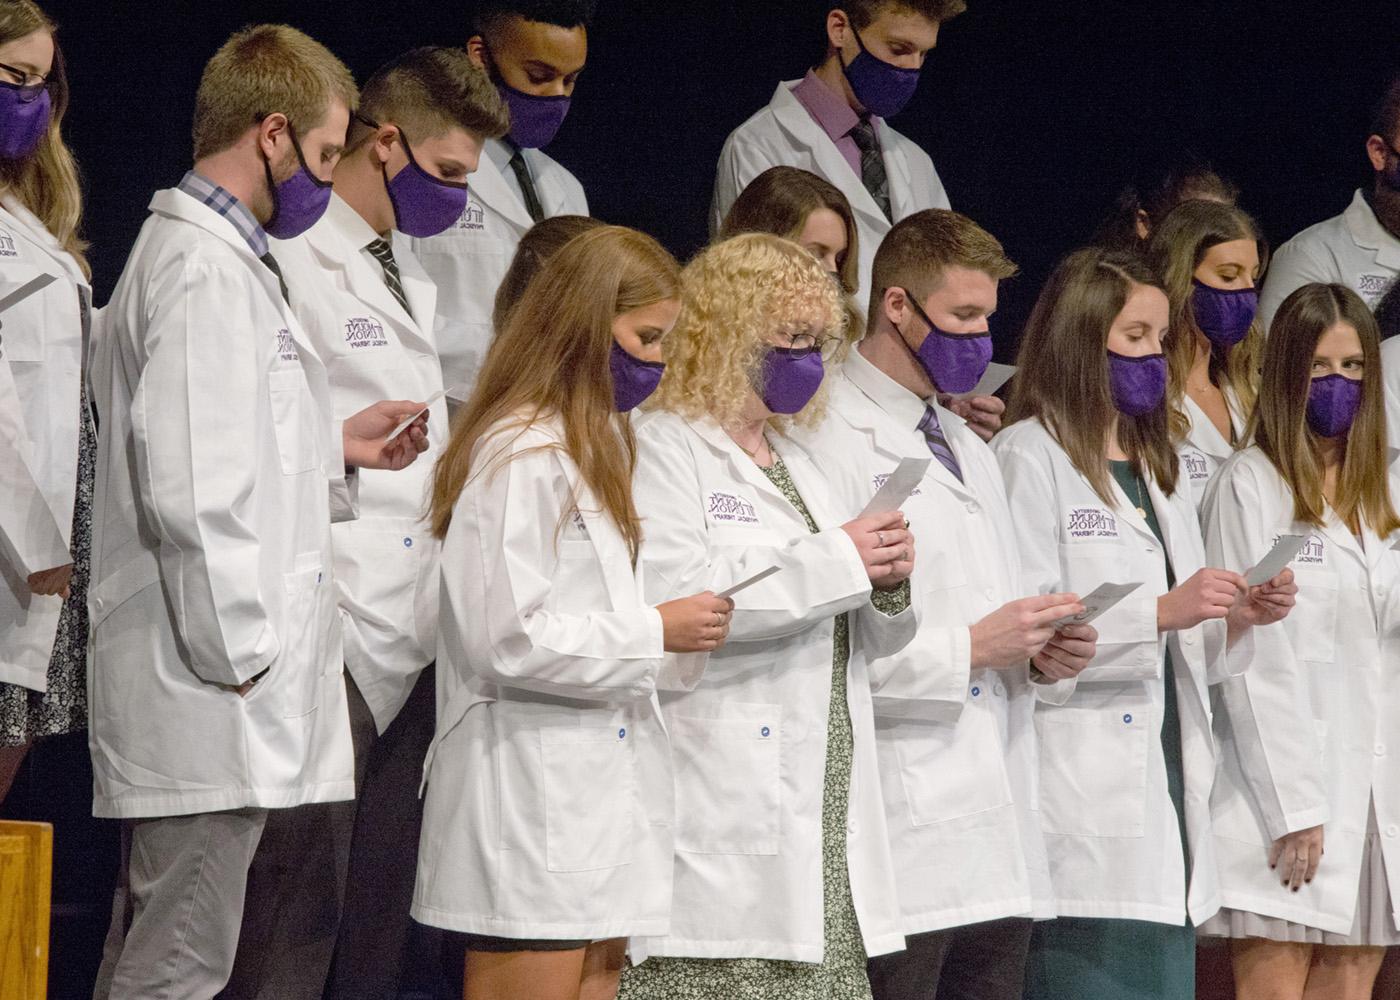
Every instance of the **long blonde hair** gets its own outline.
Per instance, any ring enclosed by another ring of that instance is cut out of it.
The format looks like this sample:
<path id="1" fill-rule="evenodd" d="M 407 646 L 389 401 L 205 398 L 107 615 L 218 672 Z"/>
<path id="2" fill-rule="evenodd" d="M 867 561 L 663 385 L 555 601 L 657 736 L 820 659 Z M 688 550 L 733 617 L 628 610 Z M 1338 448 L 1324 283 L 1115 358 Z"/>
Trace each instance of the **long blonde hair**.
<path id="1" fill-rule="evenodd" d="M 817 259 L 796 243 L 770 234 L 746 233 L 705 248 L 684 270 L 681 314 L 664 347 L 666 369 L 657 392 L 643 405 L 694 419 L 709 416 L 725 427 L 738 423 L 761 371 L 763 359 L 770 348 L 769 335 L 797 322 L 814 318 L 820 322 L 814 336 L 843 338 L 847 319 L 842 296 Z M 815 424 L 824 412 L 825 380 L 821 390 L 792 420 L 801 425 Z M 833 362 L 843 356 L 848 342 L 844 340 Z"/>
<path id="2" fill-rule="evenodd" d="M 1400 527 L 1389 485 L 1389 456 L 1378 330 L 1373 315 L 1356 293 L 1344 285 L 1314 283 L 1300 287 L 1285 299 L 1274 318 L 1263 363 L 1260 393 L 1247 433 L 1275 467 L 1293 493 L 1295 520 L 1320 527 L 1324 523 L 1326 503 L 1323 491 L 1323 465 L 1317 439 L 1305 420 L 1314 353 L 1322 336 L 1334 325 L 1345 322 L 1358 332 L 1364 363 L 1360 408 L 1348 433 L 1332 506 L 1340 520 L 1356 532 L 1364 522 L 1383 538 Z"/>
<path id="3" fill-rule="evenodd" d="M 83 206 L 80 176 L 75 160 L 62 137 L 62 125 L 69 101 L 69 88 L 63 55 L 55 37 L 53 65 L 48 78 L 51 118 L 47 132 L 32 155 L 21 160 L 0 160 L 0 185 L 12 193 L 38 219 L 65 250 L 73 256 L 86 277 L 92 274 L 85 254 L 89 244 L 79 236 Z M 31 0 L 0 0 L 0 45 L 40 31 L 55 35 L 57 25 Z"/>
<path id="4" fill-rule="evenodd" d="M 631 491 L 636 451 L 630 420 L 615 411 L 610 364 L 613 320 L 621 314 L 679 296 L 679 267 L 672 256 L 649 236 L 625 227 L 603 226 L 580 234 L 551 256 L 531 282 L 492 343 L 472 395 L 454 421 L 451 437 L 434 469 L 430 516 L 434 536 L 446 537 L 455 505 L 467 482 L 481 470 L 472 461 L 476 444 L 502 421 L 516 420 L 521 432 L 542 419 L 560 418 L 564 432 L 563 452 L 576 466 L 585 484 L 623 535 L 635 560 L 642 534 Z"/>

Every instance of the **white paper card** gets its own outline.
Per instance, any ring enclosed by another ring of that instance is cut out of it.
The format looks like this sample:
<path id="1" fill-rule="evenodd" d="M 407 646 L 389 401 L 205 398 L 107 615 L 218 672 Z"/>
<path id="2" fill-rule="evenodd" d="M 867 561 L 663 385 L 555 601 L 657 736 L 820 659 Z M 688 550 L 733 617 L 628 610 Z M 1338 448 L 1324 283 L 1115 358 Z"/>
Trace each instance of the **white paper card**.
<path id="1" fill-rule="evenodd" d="M 462 398 L 455 394 L 463 387 L 456 386 L 438 391 L 429 396 L 424 405 L 418 412 L 400 422 L 388 437 L 390 441 L 402 433 L 416 420 L 429 410 L 437 401 L 446 397 L 454 399 Z"/>
<path id="2" fill-rule="evenodd" d="M 43 273 L 16 287 L 0 298 L 0 314 L 57 280 L 53 274 Z"/>
<path id="3" fill-rule="evenodd" d="M 863 517 L 874 514 L 885 514 L 898 510 L 918 486 L 933 458 L 906 458 L 902 459 L 894 471 L 880 487 L 859 516 Z"/>
<path id="4" fill-rule="evenodd" d="M 1266 583 L 1282 572 L 1301 550 L 1307 542 L 1309 536 L 1298 534 L 1283 534 L 1258 564 L 1246 574 L 1246 583 L 1252 588 Z"/>
<path id="5" fill-rule="evenodd" d="M 1068 624 L 1087 624 L 1095 620 L 1141 586 L 1141 582 L 1119 584 L 1103 583 L 1087 596 L 1082 597 L 1080 601 L 1086 608 L 1083 613 L 1059 620 L 1055 623 L 1058 628 Z"/>
<path id="6" fill-rule="evenodd" d="M 752 576 L 735 584 L 716 595 L 722 598 L 729 598 L 743 590 L 756 584 L 781 570 L 781 566 L 770 566 Z"/>
<path id="7" fill-rule="evenodd" d="M 954 397 L 960 399 L 967 399 L 978 396 L 989 396 L 993 394 L 1009 381 L 1016 373 L 1016 366 L 996 363 L 991 363 L 975 387 L 970 391 Z"/>

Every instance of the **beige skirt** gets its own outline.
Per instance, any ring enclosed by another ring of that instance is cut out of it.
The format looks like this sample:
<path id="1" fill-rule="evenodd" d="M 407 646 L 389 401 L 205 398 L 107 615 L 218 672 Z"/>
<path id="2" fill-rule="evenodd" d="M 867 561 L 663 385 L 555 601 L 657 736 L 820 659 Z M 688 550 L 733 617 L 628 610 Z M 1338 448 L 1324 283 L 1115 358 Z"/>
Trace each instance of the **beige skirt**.
<path id="1" fill-rule="evenodd" d="M 1385 947 L 1400 945 L 1400 932 L 1395 927 L 1378 826 L 1372 802 L 1361 866 L 1355 915 L 1350 934 L 1340 934 L 1281 919 L 1225 907 L 1199 928 L 1202 936 L 1237 938 L 1260 938 L 1283 942 L 1317 944 L 1329 946 L 1362 946 Z"/>

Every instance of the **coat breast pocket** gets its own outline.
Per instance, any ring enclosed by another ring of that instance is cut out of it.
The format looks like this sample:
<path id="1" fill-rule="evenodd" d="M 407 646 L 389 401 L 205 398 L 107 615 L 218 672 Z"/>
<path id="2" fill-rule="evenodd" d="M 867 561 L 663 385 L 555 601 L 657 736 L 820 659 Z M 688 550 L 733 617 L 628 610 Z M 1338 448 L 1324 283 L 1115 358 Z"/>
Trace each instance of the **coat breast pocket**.
<path id="1" fill-rule="evenodd" d="M 1295 564 L 1294 569 L 1299 590 L 1297 604 L 1290 617 L 1299 657 L 1303 660 L 1330 664 L 1335 659 L 1339 590 L 1339 582 L 1336 572 L 1300 567 Z"/>
<path id="2" fill-rule="evenodd" d="M 600 726 L 554 727 L 539 730 L 545 806 L 546 863 L 549 871 L 568 872 L 608 869 L 630 863 L 634 855 L 634 823 L 635 781 L 631 733 L 623 726 Z"/>
<path id="3" fill-rule="evenodd" d="M 300 368 L 270 372 L 268 376 L 268 384 L 272 421 L 277 444 L 281 468 L 284 475 L 295 475 L 316 470 L 319 465 L 319 450 L 317 442 L 318 422 L 315 402 Z"/>
<path id="4" fill-rule="evenodd" d="M 1152 734 L 1147 711 L 1117 711 L 1110 709 L 1041 708 L 1034 715 L 1040 746 L 1040 810 L 1043 829 L 1050 834 L 1087 837 L 1137 838 L 1145 835 L 1148 744 Z"/>
<path id="5" fill-rule="evenodd" d="M 781 706 L 764 704 L 730 704 L 723 705 L 726 716 L 718 718 L 673 716 L 666 719 L 672 742 L 676 795 L 676 850 L 705 854 L 778 855 L 781 830 Z"/>
<path id="6" fill-rule="evenodd" d="M 1062 573 L 1059 589 L 1085 597 L 1104 583 L 1122 584 L 1141 580 L 1144 585 L 1130 596 L 1129 601 L 1150 594 L 1153 580 L 1144 578 L 1140 568 L 1130 565 L 1133 554 L 1129 546 L 1118 542 L 1071 542 L 1060 545 L 1060 561 Z M 1107 611 L 1094 622 L 1100 647 L 1141 640 L 1140 630 L 1135 630 L 1130 616 L 1125 616 L 1126 603 Z"/>

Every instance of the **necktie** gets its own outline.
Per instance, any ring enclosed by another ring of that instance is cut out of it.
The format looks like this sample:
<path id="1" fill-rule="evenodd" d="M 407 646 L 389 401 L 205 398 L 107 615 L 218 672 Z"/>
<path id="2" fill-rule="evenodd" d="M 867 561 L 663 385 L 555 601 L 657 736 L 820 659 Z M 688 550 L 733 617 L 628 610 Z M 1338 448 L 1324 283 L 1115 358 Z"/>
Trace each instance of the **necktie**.
<path id="1" fill-rule="evenodd" d="M 365 248 L 381 264 L 386 285 L 395 298 L 411 318 L 412 313 L 401 281 L 401 277 L 390 242 L 386 239 L 380 238 L 368 244 Z"/>
<path id="2" fill-rule="evenodd" d="M 263 255 L 260 259 L 269 270 L 276 276 L 281 294 L 285 302 L 290 303 L 288 289 L 281 270 L 275 258 L 270 251 Z"/>
<path id="3" fill-rule="evenodd" d="M 953 474 L 959 481 L 963 481 L 958 462 L 942 431 L 936 412 L 931 405 L 926 407 L 925 412 L 917 427 L 923 433 L 928 447 L 933 456 Z"/>
<path id="4" fill-rule="evenodd" d="M 887 218 L 892 219 L 892 212 L 887 175 L 875 128 L 868 116 L 861 119 L 848 133 L 860 150 L 861 174 L 862 183 Z"/>
<path id="5" fill-rule="evenodd" d="M 515 148 L 509 164 L 520 186 L 527 210 L 532 220 L 539 223 L 545 216 L 521 149 Z"/>

